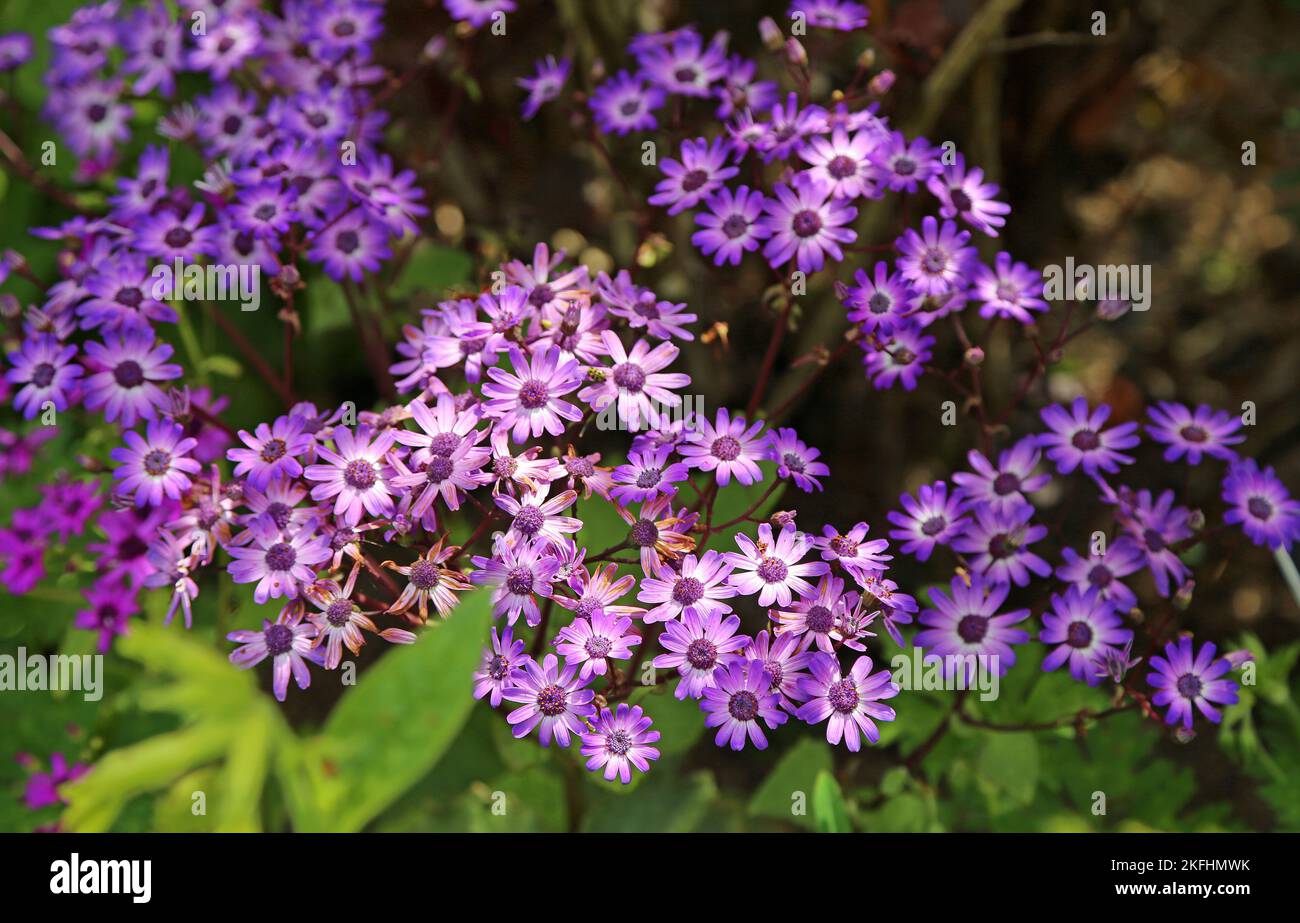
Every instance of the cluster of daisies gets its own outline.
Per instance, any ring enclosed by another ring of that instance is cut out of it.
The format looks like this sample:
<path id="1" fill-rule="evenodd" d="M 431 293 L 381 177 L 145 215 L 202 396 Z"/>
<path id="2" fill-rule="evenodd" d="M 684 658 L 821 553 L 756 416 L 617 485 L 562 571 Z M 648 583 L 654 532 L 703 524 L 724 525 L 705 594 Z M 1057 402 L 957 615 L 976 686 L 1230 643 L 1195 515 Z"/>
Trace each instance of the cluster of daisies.
<path id="1" fill-rule="evenodd" d="M 1133 576 L 1146 569 L 1160 597 L 1191 598 L 1191 574 L 1179 553 L 1199 539 L 1205 517 L 1163 494 L 1112 483 L 1138 443 L 1135 422 L 1107 427 L 1109 409 L 1080 402 L 1043 410 L 1044 428 L 993 458 L 972 451 L 968 470 L 902 497 L 888 537 L 871 537 L 867 523 L 803 532 L 794 512 L 761 510 L 780 485 L 819 491 L 830 470 L 793 430 L 728 410 L 685 412 L 689 375 L 673 369 L 698 317 L 622 272 L 595 272 L 544 245 L 499 267 L 492 290 L 438 302 L 405 328 L 389 371 L 402 400 L 378 410 L 291 403 L 279 417 L 236 432 L 221 420 L 225 399 L 180 385 L 184 372 L 157 328 L 179 317 L 147 287 L 153 265 L 179 259 L 261 264 L 289 304 L 304 259 L 337 280 L 370 275 L 425 212 L 414 176 L 375 148 L 385 118 L 372 90 L 384 75 L 369 57 L 383 9 L 377 2 L 286 2 L 275 16 L 253 3 L 186 3 L 183 9 L 208 13 L 206 34 L 194 35 L 161 4 L 123 14 L 113 2 L 87 7 L 52 33 L 51 114 L 90 174 L 112 167 L 131 112 L 123 93 L 172 95 L 177 74 L 198 71 L 213 89 L 171 110 L 157 128 L 172 143 L 193 145 L 209 169 L 193 190 L 172 183 L 166 147 L 148 148 L 103 215 L 37 232 L 67 245 L 59 279 L 36 304 L 5 318 L 19 346 L 9 354 L 2 394 L 25 419 L 78 406 L 122 430 L 109 454 L 112 490 L 93 479 L 56 479 L 0 533 L 0 580 L 18 594 L 42 579 L 46 552 L 93 529 L 94 580 L 76 624 L 99 633 L 101 650 L 127 629 L 144 590 L 164 590 L 188 626 L 203 580 L 229 579 L 278 612 L 258 629 L 230 633 L 236 666 L 270 663 L 277 699 L 376 639 L 406 645 L 432 617 L 451 617 L 464 593 L 481 587 L 498 621 L 473 680 L 475 696 L 504 711 L 517 736 L 580 749 L 590 769 L 626 783 L 660 755 L 646 688 L 669 684 L 676 698 L 696 700 L 718 746 L 766 748 L 769 733 L 795 716 L 853 751 L 878 740 L 899 688 L 867 651 L 881 630 L 901 649 L 916 644 L 956 671 L 983 655 L 1005 672 L 1029 637 L 1030 610 L 1007 601 L 1055 578 L 1037 639 L 1051 649 L 1045 664 L 1093 685 L 1104 681 L 1182 727 L 1236 699 L 1228 672 L 1241 658 L 1178 636 L 1148 658 L 1150 692 L 1134 686 Z M 702 204 L 696 243 L 721 265 L 760 247 L 773 266 L 811 272 L 843 260 L 859 198 L 928 188 L 940 210 L 895 241 L 898 256 L 840 288 L 851 322 L 863 329 L 874 382 L 913 387 L 927 347 L 925 325 L 978 299 L 985 315 L 1027 322 L 1043 305 L 1038 276 L 1003 253 L 991 268 L 978 263 L 958 220 L 993 236 L 1007 211 L 978 172 L 890 129 L 872 107 L 823 109 L 755 78 L 756 66 L 689 29 L 637 39 L 638 72 L 617 75 L 591 98 L 603 129 L 648 130 L 666 94 L 715 99 L 725 133 L 686 141 L 651 202 L 676 213 Z M 1300 508 L 1270 470 L 1236 454 L 1241 424 L 1223 412 L 1164 403 L 1152 409 L 1148 431 L 1170 461 L 1224 463 L 1223 518 L 1258 544 L 1289 549 L 1300 531 Z M 1063 477 L 1087 478 L 1113 512 L 1115 536 L 1049 564 L 1034 498 L 1052 479 L 1047 462 Z M 921 563 L 944 548 L 959 575 L 922 605 L 890 579 L 891 543 Z M 811 26 L 859 29 L 867 15 L 856 3 L 795 3 Z M 782 168 L 771 191 L 725 186 L 747 157 Z M 633 434 L 617 459 L 581 448 L 596 420 Z M 614 547 L 588 547 L 584 530 L 604 513 L 622 518 L 626 535 Z M 759 500 L 735 521 L 715 520 L 718 493 L 758 487 Z M 452 15 L 478 28 L 514 4 L 447 0 Z M 30 434 L 4 443 L 4 471 L 27 471 L 43 437 Z M 568 65 L 552 63 L 526 87 L 538 107 L 561 90 Z M 355 142 L 356 160 L 336 156 L 342 141 Z M 5 256 L 4 273 L 23 270 L 21 256 Z M 261 93 L 235 78 L 256 72 Z"/>
<path id="2" fill-rule="evenodd" d="M 927 331 L 936 320 L 978 304 L 979 315 L 1029 325 L 1047 308 L 1041 274 L 1002 251 L 987 265 L 971 243 L 972 230 L 996 238 L 1011 208 L 996 198 L 999 189 L 949 143 L 940 147 L 892 128 L 874 100 L 888 92 L 893 75 L 883 70 L 861 87 L 854 84 L 829 107 L 808 101 L 804 92 L 783 91 L 776 81 L 761 78 L 758 61 L 728 51 L 729 35 L 721 32 L 708 41 L 689 27 L 672 32 L 640 35 L 628 47 L 639 67 L 616 75 L 594 89 L 589 102 L 598 128 L 607 133 L 653 132 L 661 126 L 656 113 L 676 97 L 678 106 L 704 100 L 709 105 L 686 110 L 688 137 L 658 164 L 663 177 L 647 201 L 671 215 L 691 211 L 696 228 L 690 240 L 717 265 L 739 265 L 747 253 L 758 253 L 776 272 L 808 274 L 836 268 L 853 249 L 860 203 L 895 194 L 911 197 L 923 192 L 918 227 L 908 227 L 886 248 L 892 255 L 835 283 L 850 322 L 859 328 L 867 376 L 875 387 L 913 389 L 932 358 L 935 339 Z M 852 2 L 795 0 L 787 15 L 811 28 L 851 31 L 866 27 L 868 10 Z M 547 58 L 534 76 L 520 81 L 527 90 L 526 116 L 562 93 L 570 62 Z M 769 19 L 763 31 L 797 84 L 806 88 L 807 55 L 798 38 L 785 39 Z"/>

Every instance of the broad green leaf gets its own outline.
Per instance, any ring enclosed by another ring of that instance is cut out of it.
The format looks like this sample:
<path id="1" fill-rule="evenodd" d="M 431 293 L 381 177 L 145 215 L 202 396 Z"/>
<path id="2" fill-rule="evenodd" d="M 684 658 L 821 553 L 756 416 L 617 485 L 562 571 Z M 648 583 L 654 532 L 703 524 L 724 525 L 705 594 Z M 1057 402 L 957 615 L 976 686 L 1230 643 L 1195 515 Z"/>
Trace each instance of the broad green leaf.
<path id="1" fill-rule="evenodd" d="M 447 621 L 430 623 L 415 644 L 390 650 L 338 703 L 318 738 L 308 743 L 308 765 L 323 797 L 320 814 L 329 830 L 357 831 L 424 776 L 451 745 L 473 706 L 471 674 L 477 662 L 490 618 L 490 594 L 482 591 L 467 593 Z"/>
<path id="2" fill-rule="evenodd" d="M 753 816 L 763 816 L 785 820 L 805 826 L 813 825 L 808 808 L 818 774 L 831 771 L 833 761 L 829 746 L 822 740 L 803 738 L 786 752 L 749 801 L 747 812 Z"/>
<path id="3" fill-rule="evenodd" d="M 1039 767 L 1038 743 L 1032 732 L 987 732 L 977 766 L 977 775 L 994 812 L 1005 806 L 1026 805 L 1033 801 L 1038 781 Z"/>
<path id="4" fill-rule="evenodd" d="M 812 811 L 815 831 L 822 833 L 845 833 L 852 832 L 849 811 L 838 783 L 830 772 L 824 770 L 819 772 L 814 783 L 812 802 Z"/>

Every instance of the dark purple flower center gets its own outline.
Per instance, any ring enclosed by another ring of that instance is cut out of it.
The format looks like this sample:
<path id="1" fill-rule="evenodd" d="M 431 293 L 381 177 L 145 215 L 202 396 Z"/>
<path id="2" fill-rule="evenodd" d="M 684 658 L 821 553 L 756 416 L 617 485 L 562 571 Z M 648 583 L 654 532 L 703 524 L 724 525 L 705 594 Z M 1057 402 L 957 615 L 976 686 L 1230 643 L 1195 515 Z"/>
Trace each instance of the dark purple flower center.
<path id="1" fill-rule="evenodd" d="M 1274 511 L 1273 505 L 1265 498 L 1258 496 L 1253 496 L 1248 499 L 1246 506 L 1251 516 L 1261 521 L 1267 521 L 1272 518 Z"/>
<path id="2" fill-rule="evenodd" d="M 282 502 L 271 502 L 266 508 L 265 512 L 268 517 L 279 529 L 283 530 L 289 524 L 292 514 L 292 508 L 288 505 Z"/>
<path id="3" fill-rule="evenodd" d="M 850 677 L 833 682 L 828 686 L 827 693 L 828 702 L 835 711 L 846 714 L 854 711 L 859 704 L 860 696 L 854 680 Z"/>
<path id="4" fill-rule="evenodd" d="M 348 625 L 353 613 L 353 605 L 349 599 L 339 598 L 330 603 L 325 612 L 326 621 L 332 626 L 338 628 Z"/>
<path id="5" fill-rule="evenodd" d="M 94 103 L 87 107 L 86 112 L 88 120 L 94 123 L 102 122 L 106 117 L 108 113 L 108 107 L 101 103 Z"/>
<path id="6" fill-rule="evenodd" d="M 234 114 L 226 116 L 222 123 L 222 130 L 224 134 L 233 136 L 238 134 L 241 129 L 243 121 L 241 117 Z"/>
<path id="7" fill-rule="evenodd" d="M 580 478 L 587 478 L 592 477 L 595 473 L 594 465 L 590 459 L 582 456 L 570 456 L 565 458 L 566 471 L 572 476 Z"/>
<path id="8" fill-rule="evenodd" d="M 943 532 L 947 525 L 946 518 L 942 516 L 932 516 L 924 521 L 921 525 L 921 530 L 924 535 L 932 537 Z"/>
<path id="9" fill-rule="evenodd" d="M 767 583 L 780 583 L 788 577 L 788 568 L 784 561 L 774 557 L 763 557 L 756 570 L 759 577 Z"/>
<path id="10" fill-rule="evenodd" d="M 278 542 L 268 548 L 265 555 L 265 564 L 270 571 L 282 572 L 288 571 L 293 568 L 296 562 L 296 551 L 290 543 Z"/>
<path id="11" fill-rule="evenodd" d="M 426 591 L 430 590 L 437 586 L 439 579 L 438 569 L 436 565 L 426 559 L 419 559 L 411 565 L 409 576 L 409 582 L 419 590 Z"/>
<path id="12" fill-rule="evenodd" d="M 143 300 L 143 296 L 139 288 L 135 286 L 124 286 L 115 293 L 115 301 L 124 307 L 135 308 L 139 306 Z"/>
<path id="13" fill-rule="evenodd" d="M 931 247 L 926 249 L 920 260 L 923 271 L 932 274 L 938 274 L 943 272 L 947 265 L 948 259 L 947 254 L 942 248 Z"/>
<path id="14" fill-rule="evenodd" d="M 632 742 L 628 733 L 624 730 L 615 730 L 608 734 L 606 741 L 607 748 L 610 753 L 617 756 L 625 756 L 632 746 Z"/>
<path id="15" fill-rule="evenodd" d="M 886 314 L 892 307 L 893 299 L 885 293 L 877 290 L 868 300 L 867 305 L 870 312 L 877 315 Z"/>
<path id="16" fill-rule="evenodd" d="M 446 432 L 433 436 L 428 451 L 435 456 L 450 456 L 460 444 L 461 438 L 453 432 Z"/>
<path id="17" fill-rule="evenodd" d="M 829 543 L 830 548 L 837 556 L 845 558 L 852 558 L 857 555 L 859 548 L 859 543 L 851 539 L 841 535 L 836 535 Z"/>
<path id="18" fill-rule="evenodd" d="M 700 638 L 694 640 L 689 644 L 686 654 L 687 660 L 691 667 L 701 671 L 710 670 L 714 667 L 717 657 L 717 648 L 709 639 Z"/>
<path id="19" fill-rule="evenodd" d="M 649 489 L 654 487 L 661 481 L 662 471 L 660 468 L 646 468 L 641 471 L 638 476 L 635 483 L 638 488 L 645 489 Z"/>
<path id="20" fill-rule="evenodd" d="M 776 691 L 781 689 L 783 682 L 783 667 L 780 661 L 775 659 L 771 659 L 764 662 L 764 665 L 770 677 L 770 689 Z"/>
<path id="21" fill-rule="evenodd" d="M 357 250 L 360 244 L 360 239 L 358 234 L 354 230 L 346 229 L 336 235 L 335 240 L 335 246 L 338 251 L 345 254 L 350 254 Z"/>
<path id="22" fill-rule="evenodd" d="M 283 439 L 273 438 L 266 441 L 263 445 L 259 454 L 262 461 L 269 463 L 274 462 L 281 458 L 285 455 L 287 448 L 286 444 Z"/>
<path id="23" fill-rule="evenodd" d="M 434 455 L 424 467 L 428 483 L 440 484 L 454 474 L 455 464 L 449 457 Z"/>
<path id="24" fill-rule="evenodd" d="M 987 617 L 976 615 L 966 615 L 959 622 L 957 626 L 957 633 L 966 642 L 972 644 L 980 642 L 985 636 L 987 632 L 989 621 Z"/>
<path id="25" fill-rule="evenodd" d="M 1114 580 L 1114 576 L 1107 566 L 1100 564 L 1096 564 L 1090 571 L 1088 577 L 1089 582 L 1092 586 L 1099 587 L 1106 587 Z"/>
<path id="26" fill-rule="evenodd" d="M 294 637 L 293 631 L 286 626 L 279 624 L 273 624 L 264 630 L 264 642 L 269 655 L 273 657 L 288 653 L 291 649 Z"/>
<path id="27" fill-rule="evenodd" d="M 535 307 L 541 307 L 547 304 L 554 299 L 554 292 L 552 288 L 545 283 L 541 283 L 534 288 L 529 294 L 528 299 L 529 303 Z"/>
<path id="28" fill-rule="evenodd" d="M 831 160 L 827 165 L 827 170 L 830 175 L 837 180 L 841 180 L 854 175 L 857 171 L 858 166 L 856 161 L 852 158 L 845 155 L 838 155 Z"/>
<path id="29" fill-rule="evenodd" d="M 254 217 L 263 222 L 267 222 L 273 219 L 278 213 L 278 209 L 274 203 L 267 202 L 257 207 L 254 212 Z"/>
<path id="30" fill-rule="evenodd" d="M 893 171 L 900 176 L 911 176 L 916 172 L 917 166 L 916 162 L 910 157 L 906 156 L 898 156 L 893 163 Z"/>
<path id="31" fill-rule="evenodd" d="M 655 522 L 647 519 L 640 519 L 632 527 L 629 532 L 629 542 L 638 547 L 652 547 L 659 539 L 659 530 Z"/>
<path id="32" fill-rule="evenodd" d="M 745 234 L 748 230 L 750 226 L 750 222 L 742 215 L 737 213 L 733 213 L 726 218 L 722 224 L 721 228 L 725 236 L 730 239 L 735 239 Z"/>
<path id="33" fill-rule="evenodd" d="M 1165 550 L 1166 546 L 1166 542 L 1162 535 L 1156 530 L 1148 528 L 1143 531 L 1143 541 L 1150 552 L 1159 552 Z"/>
<path id="34" fill-rule="evenodd" d="M 510 571 L 505 582 L 507 590 L 513 595 L 519 596 L 531 594 L 533 588 L 534 576 L 531 570 L 526 567 L 516 567 Z"/>
<path id="35" fill-rule="evenodd" d="M 555 684 L 551 684 L 542 688 L 537 695 L 537 705 L 542 714 L 548 716 L 555 716 L 565 713 L 567 706 L 567 694 L 564 688 Z"/>
<path id="36" fill-rule="evenodd" d="M 521 387 L 519 393 L 519 402 L 525 409 L 534 410 L 545 406 L 549 399 L 549 393 L 546 383 L 538 380 L 528 380 Z"/>
<path id="37" fill-rule="evenodd" d="M 682 66 L 673 71 L 673 76 L 676 81 L 683 84 L 693 84 L 697 79 L 698 72 L 694 67 L 686 66 Z"/>
<path id="38" fill-rule="evenodd" d="M 672 591 L 672 597 L 675 602 L 684 606 L 696 603 L 704 596 L 704 586 L 698 579 L 691 577 L 684 577 L 677 580 Z"/>
<path id="39" fill-rule="evenodd" d="M 1074 434 L 1071 439 L 1071 444 L 1077 449 L 1084 452 L 1096 450 L 1100 445 L 1100 436 L 1095 432 L 1088 429 L 1081 429 Z"/>
<path id="40" fill-rule="evenodd" d="M 358 459 L 348 463 L 344 470 L 344 480 L 347 485 L 357 490 L 368 490 L 376 484 L 377 476 L 374 464 L 366 459 Z"/>
<path id="41" fill-rule="evenodd" d="M 1188 699 L 1195 699 L 1201 695 L 1203 685 L 1199 677 L 1192 673 L 1187 673 L 1180 676 L 1176 682 L 1176 687 L 1179 694 Z"/>
<path id="42" fill-rule="evenodd" d="M 180 249 L 189 245 L 193 239 L 193 236 L 189 229 L 182 226 L 178 226 L 169 230 L 164 237 L 164 241 L 169 248 L 176 249 Z"/>
<path id="43" fill-rule="evenodd" d="M 629 362 L 616 366 L 613 371 L 613 380 L 618 387 L 633 393 L 639 393 L 645 385 L 647 375 L 639 366 Z"/>
<path id="44" fill-rule="evenodd" d="M 806 467 L 806 462 L 802 457 L 794 453 L 785 453 L 782 457 L 782 461 L 785 467 L 794 472 L 803 473 Z"/>
<path id="45" fill-rule="evenodd" d="M 972 200 L 962 189 L 951 189 L 950 194 L 951 202 L 958 212 L 964 212 L 969 211 L 972 205 Z"/>
<path id="46" fill-rule="evenodd" d="M 1201 427 L 1193 424 L 1189 424 L 1181 429 L 1180 433 L 1183 439 L 1189 442 L 1196 443 L 1204 443 L 1208 438 L 1208 433 Z"/>
<path id="47" fill-rule="evenodd" d="M 629 117 L 638 113 L 641 108 L 641 100 L 636 97 L 630 97 L 620 104 L 619 111 L 623 115 Z"/>
<path id="48" fill-rule="evenodd" d="M 161 477 L 169 472 L 171 465 L 171 453 L 160 449 L 154 449 L 146 453 L 142 461 L 142 466 L 147 474 L 153 477 Z"/>
<path id="49" fill-rule="evenodd" d="M 681 188 L 686 192 L 694 192 L 703 186 L 708 181 L 709 175 L 705 170 L 699 169 L 688 171 L 681 179 Z"/>
<path id="50" fill-rule="evenodd" d="M 138 387 L 144 383 L 145 379 L 143 370 L 139 363 L 133 360 L 124 360 L 116 366 L 113 373 L 114 379 L 118 385 L 124 388 L 131 388 Z"/>
<path id="51" fill-rule="evenodd" d="M 805 209 L 794 214 L 792 221 L 792 228 L 795 234 L 804 238 L 816 235 L 822 228 L 822 220 L 815 210 Z"/>
<path id="52" fill-rule="evenodd" d="M 500 680 L 505 678 L 509 671 L 509 662 L 503 655 L 497 654 L 490 659 L 487 668 L 488 675 L 495 680 Z"/>
<path id="53" fill-rule="evenodd" d="M 498 456 L 493 459 L 492 465 L 494 474 L 499 478 L 507 478 L 513 475 L 517 469 L 518 463 L 513 457 L 507 456 Z"/>
<path id="54" fill-rule="evenodd" d="M 711 455 L 722 461 L 733 461 L 741 454 L 741 444 L 735 437 L 728 435 L 723 435 L 714 440 L 710 448 Z"/>
<path id="55" fill-rule="evenodd" d="M 56 372 L 55 366 L 48 362 L 44 362 L 37 365 L 33 370 L 31 376 L 31 381 L 37 388 L 44 388 L 49 386 L 53 382 Z"/>
<path id="56" fill-rule="evenodd" d="M 807 612 L 805 619 L 808 630 L 816 634 L 828 634 L 834 626 L 834 615 L 830 608 L 819 605 L 814 605 Z"/>
<path id="57" fill-rule="evenodd" d="M 758 699 L 755 694 L 747 690 L 740 690 L 732 695 L 728 704 L 728 713 L 735 719 L 739 721 L 753 721 L 758 713 Z"/>
<path id="58" fill-rule="evenodd" d="M 585 650 L 589 658 L 594 659 L 601 659 L 606 657 L 610 652 L 612 648 L 612 643 L 608 638 L 594 634 L 585 644 Z"/>
<path id="59" fill-rule="evenodd" d="M 516 530 L 525 536 L 533 536 L 545 525 L 545 516 L 537 506 L 523 506 L 516 515 L 513 520 Z"/>
<path id="60" fill-rule="evenodd" d="M 995 493 L 1000 496 L 1005 496 L 1020 490 L 1021 480 L 1017 475 L 1009 472 L 1004 472 L 997 475 L 993 482 L 993 488 Z"/>
<path id="61" fill-rule="evenodd" d="M 1086 648 L 1091 644 L 1093 637 L 1093 631 L 1090 625 L 1084 621 L 1073 621 L 1067 629 L 1067 642 L 1071 647 L 1080 648 Z"/>

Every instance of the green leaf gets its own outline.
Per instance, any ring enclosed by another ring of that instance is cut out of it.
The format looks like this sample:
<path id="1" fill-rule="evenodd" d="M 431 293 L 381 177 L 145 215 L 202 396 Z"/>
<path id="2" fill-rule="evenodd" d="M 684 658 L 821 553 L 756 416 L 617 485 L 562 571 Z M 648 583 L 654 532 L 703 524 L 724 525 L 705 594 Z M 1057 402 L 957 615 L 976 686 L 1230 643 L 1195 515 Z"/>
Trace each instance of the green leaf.
<path id="1" fill-rule="evenodd" d="M 392 286 L 390 294 L 395 298 L 402 298 L 418 292 L 431 292 L 438 298 L 448 289 L 470 279 L 473 263 L 472 257 L 463 251 L 444 247 L 424 241 L 419 243 Z"/>
<path id="2" fill-rule="evenodd" d="M 805 806 L 820 773 L 831 771 L 833 761 L 829 748 L 823 741 L 803 738 L 784 754 L 749 802 L 747 810 L 751 816 L 762 816 L 786 820 L 805 826 L 812 826 L 806 809 L 795 813 L 795 806 Z"/>
<path id="3" fill-rule="evenodd" d="M 477 662 L 491 613 L 489 592 L 468 592 L 447 621 L 429 625 L 415 644 L 390 651 L 339 701 L 318 738 L 307 743 L 307 768 L 318 788 L 319 816 L 331 831 L 357 831 L 424 776 L 438 761 L 459 732 L 473 705 L 471 674 Z"/>
<path id="4" fill-rule="evenodd" d="M 852 831 L 848 808 L 838 783 L 830 772 L 824 770 L 818 773 L 813 787 L 812 810 L 815 831 L 822 833 L 847 833 Z"/>
<path id="5" fill-rule="evenodd" d="M 1007 806 L 1022 806 L 1033 802 L 1039 774 L 1038 744 L 1032 732 L 986 732 L 986 739 L 978 760 L 977 774 L 993 813 Z"/>

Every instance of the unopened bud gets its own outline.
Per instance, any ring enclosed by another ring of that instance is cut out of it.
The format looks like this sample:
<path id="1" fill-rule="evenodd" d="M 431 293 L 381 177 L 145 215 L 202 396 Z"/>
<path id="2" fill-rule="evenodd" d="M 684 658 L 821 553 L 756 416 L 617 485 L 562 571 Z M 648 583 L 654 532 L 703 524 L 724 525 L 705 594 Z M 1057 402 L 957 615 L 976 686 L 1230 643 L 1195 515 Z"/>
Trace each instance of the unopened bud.
<path id="1" fill-rule="evenodd" d="M 868 85 L 868 89 L 871 94 L 877 96 L 883 96 L 887 94 L 893 86 L 896 78 L 894 72 L 890 70 L 883 70 L 872 78 Z"/>
<path id="2" fill-rule="evenodd" d="M 1174 740 L 1181 744 L 1189 744 L 1196 738 L 1196 732 L 1190 728 L 1179 726 L 1173 734 Z"/>
<path id="3" fill-rule="evenodd" d="M 867 48 L 860 53 L 856 60 L 856 66 L 863 70 L 868 70 L 873 67 L 876 59 L 876 54 L 874 48 Z"/>
<path id="4" fill-rule="evenodd" d="M 777 52 L 781 50 L 784 44 L 784 37 L 780 29 L 771 17 L 764 17 L 759 21 L 758 28 L 760 37 L 766 47 L 773 52 Z"/>
<path id="5" fill-rule="evenodd" d="M 1255 658 L 1253 653 L 1246 649 L 1242 649 L 1225 654 L 1224 656 L 1234 670 L 1248 662 L 1252 662 Z"/>
<path id="6" fill-rule="evenodd" d="M 796 512 L 792 510 L 787 511 L 777 511 L 772 514 L 769 520 L 772 525 L 778 528 L 783 528 L 789 525 L 794 525 L 796 518 Z"/>
<path id="7" fill-rule="evenodd" d="M 422 49 L 421 57 L 424 61 L 431 62 L 438 60 L 446 49 L 447 42 L 444 36 L 440 35 L 436 35 L 429 40 Z"/>
<path id="8" fill-rule="evenodd" d="M 977 346 L 972 346 L 965 351 L 964 356 L 964 360 L 967 365 L 971 367 L 978 367 L 983 363 L 985 356 L 983 349 Z"/>
<path id="9" fill-rule="evenodd" d="M 1177 591 L 1171 600 L 1173 605 L 1180 611 L 1186 611 L 1191 603 L 1195 588 L 1195 580 L 1188 579 Z"/>
<path id="10" fill-rule="evenodd" d="M 1108 299 L 1098 303 L 1096 310 L 1097 317 L 1104 321 L 1114 321 L 1125 315 L 1131 309 L 1128 301 L 1116 299 Z"/>
<path id="11" fill-rule="evenodd" d="M 1206 518 L 1204 512 L 1198 508 L 1190 512 L 1187 520 L 1187 524 L 1194 532 L 1204 529 L 1206 524 Z"/>
<path id="12" fill-rule="evenodd" d="M 808 58 L 806 50 L 803 45 L 798 39 L 791 37 L 786 40 L 785 47 L 786 56 L 790 63 L 798 67 L 806 67 L 808 63 Z"/>

